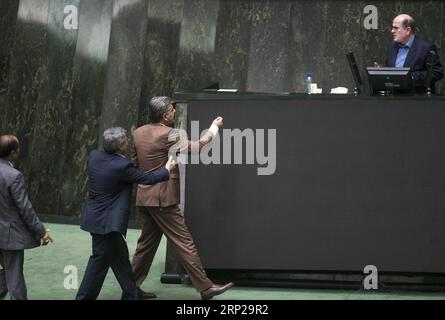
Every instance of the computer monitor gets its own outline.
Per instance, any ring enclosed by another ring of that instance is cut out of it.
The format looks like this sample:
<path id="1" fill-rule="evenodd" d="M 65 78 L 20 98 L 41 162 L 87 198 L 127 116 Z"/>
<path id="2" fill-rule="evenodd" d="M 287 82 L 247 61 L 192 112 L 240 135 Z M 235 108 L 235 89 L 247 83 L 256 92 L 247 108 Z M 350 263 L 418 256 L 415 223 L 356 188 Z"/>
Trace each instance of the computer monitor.
<path id="1" fill-rule="evenodd" d="M 354 79 L 355 85 L 354 93 L 359 94 L 361 93 L 362 83 L 363 85 L 362 81 L 358 67 L 353 53 L 349 52 L 346 56 L 349 64 L 350 69 Z"/>
<path id="2" fill-rule="evenodd" d="M 216 83 L 212 83 L 201 89 L 201 90 L 205 91 L 206 90 L 215 90 L 219 89 L 219 82 L 214 82 Z"/>
<path id="3" fill-rule="evenodd" d="M 411 72 L 410 68 L 377 67 L 368 67 L 367 70 L 368 78 L 370 85 L 372 94 L 410 94 L 414 93 L 414 83 Z"/>

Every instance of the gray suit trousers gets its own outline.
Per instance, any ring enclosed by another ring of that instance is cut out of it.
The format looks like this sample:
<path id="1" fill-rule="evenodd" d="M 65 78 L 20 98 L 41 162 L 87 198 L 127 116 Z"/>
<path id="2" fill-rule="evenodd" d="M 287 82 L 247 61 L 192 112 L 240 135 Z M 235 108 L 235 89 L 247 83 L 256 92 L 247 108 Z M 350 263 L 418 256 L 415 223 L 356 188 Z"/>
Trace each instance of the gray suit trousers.
<path id="1" fill-rule="evenodd" d="M 23 273 L 24 255 L 24 250 L 16 250 L 12 251 L 0 249 L 0 300 L 4 299 L 8 291 L 11 300 L 27 300 L 27 290 Z"/>

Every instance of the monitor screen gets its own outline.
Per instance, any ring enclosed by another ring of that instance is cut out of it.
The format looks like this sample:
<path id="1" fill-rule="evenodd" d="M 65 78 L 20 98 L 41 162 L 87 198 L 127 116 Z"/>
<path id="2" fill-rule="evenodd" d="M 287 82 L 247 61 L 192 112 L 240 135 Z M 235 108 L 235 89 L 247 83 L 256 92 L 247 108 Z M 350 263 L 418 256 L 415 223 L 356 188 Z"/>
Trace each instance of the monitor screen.
<path id="1" fill-rule="evenodd" d="M 385 94 L 389 93 L 398 94 L 410 94 L 414 92 L 414 84 L 410 68 L 401 68 L 379 67 L 368 67 L 367 70 L 368 77 L 372 93 L 375 94 Z"/>
<path id="2" fill-rule="evenodd" d="M 216 83 L 212 83 L 201 89 L 202 90 L 216 90 L 220 88 L 219 86 L 219 82 L 214 82 Z"/>

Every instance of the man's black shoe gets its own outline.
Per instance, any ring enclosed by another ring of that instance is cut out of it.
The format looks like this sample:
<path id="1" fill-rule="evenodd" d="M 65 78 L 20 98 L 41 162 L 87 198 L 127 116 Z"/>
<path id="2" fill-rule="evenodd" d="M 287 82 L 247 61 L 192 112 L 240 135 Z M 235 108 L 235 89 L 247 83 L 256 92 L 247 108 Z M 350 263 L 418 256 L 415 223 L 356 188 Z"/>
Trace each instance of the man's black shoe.
<path id="1" fill-rule="evenodd" d="M 138 293 L 139 291 L 140 298 L 144 300 L 157 298 L 157 297 L 154 293 L 150 292 L 146 292 L 139 288 L 138 289 Z"/>

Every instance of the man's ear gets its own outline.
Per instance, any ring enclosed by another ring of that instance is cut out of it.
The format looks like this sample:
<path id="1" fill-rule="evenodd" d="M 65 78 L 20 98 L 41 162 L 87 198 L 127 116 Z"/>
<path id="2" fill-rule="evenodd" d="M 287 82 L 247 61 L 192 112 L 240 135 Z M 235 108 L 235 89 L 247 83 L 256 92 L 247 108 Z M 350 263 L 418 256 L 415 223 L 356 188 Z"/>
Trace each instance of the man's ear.
<path id="1" fill-rule="evenodd" d="M 14 160 L 17 160 L 18 158 L 18 150 L 12 150 L 10 154 L 10 158 Z"/>
<path id="2" fill-rule="evenodd" d="M 119 149 L 122 151 L 125 151 L 126 147 L 128 146 L 128 142 L 126 141 L 125 141 L 119 145 Z"/>

